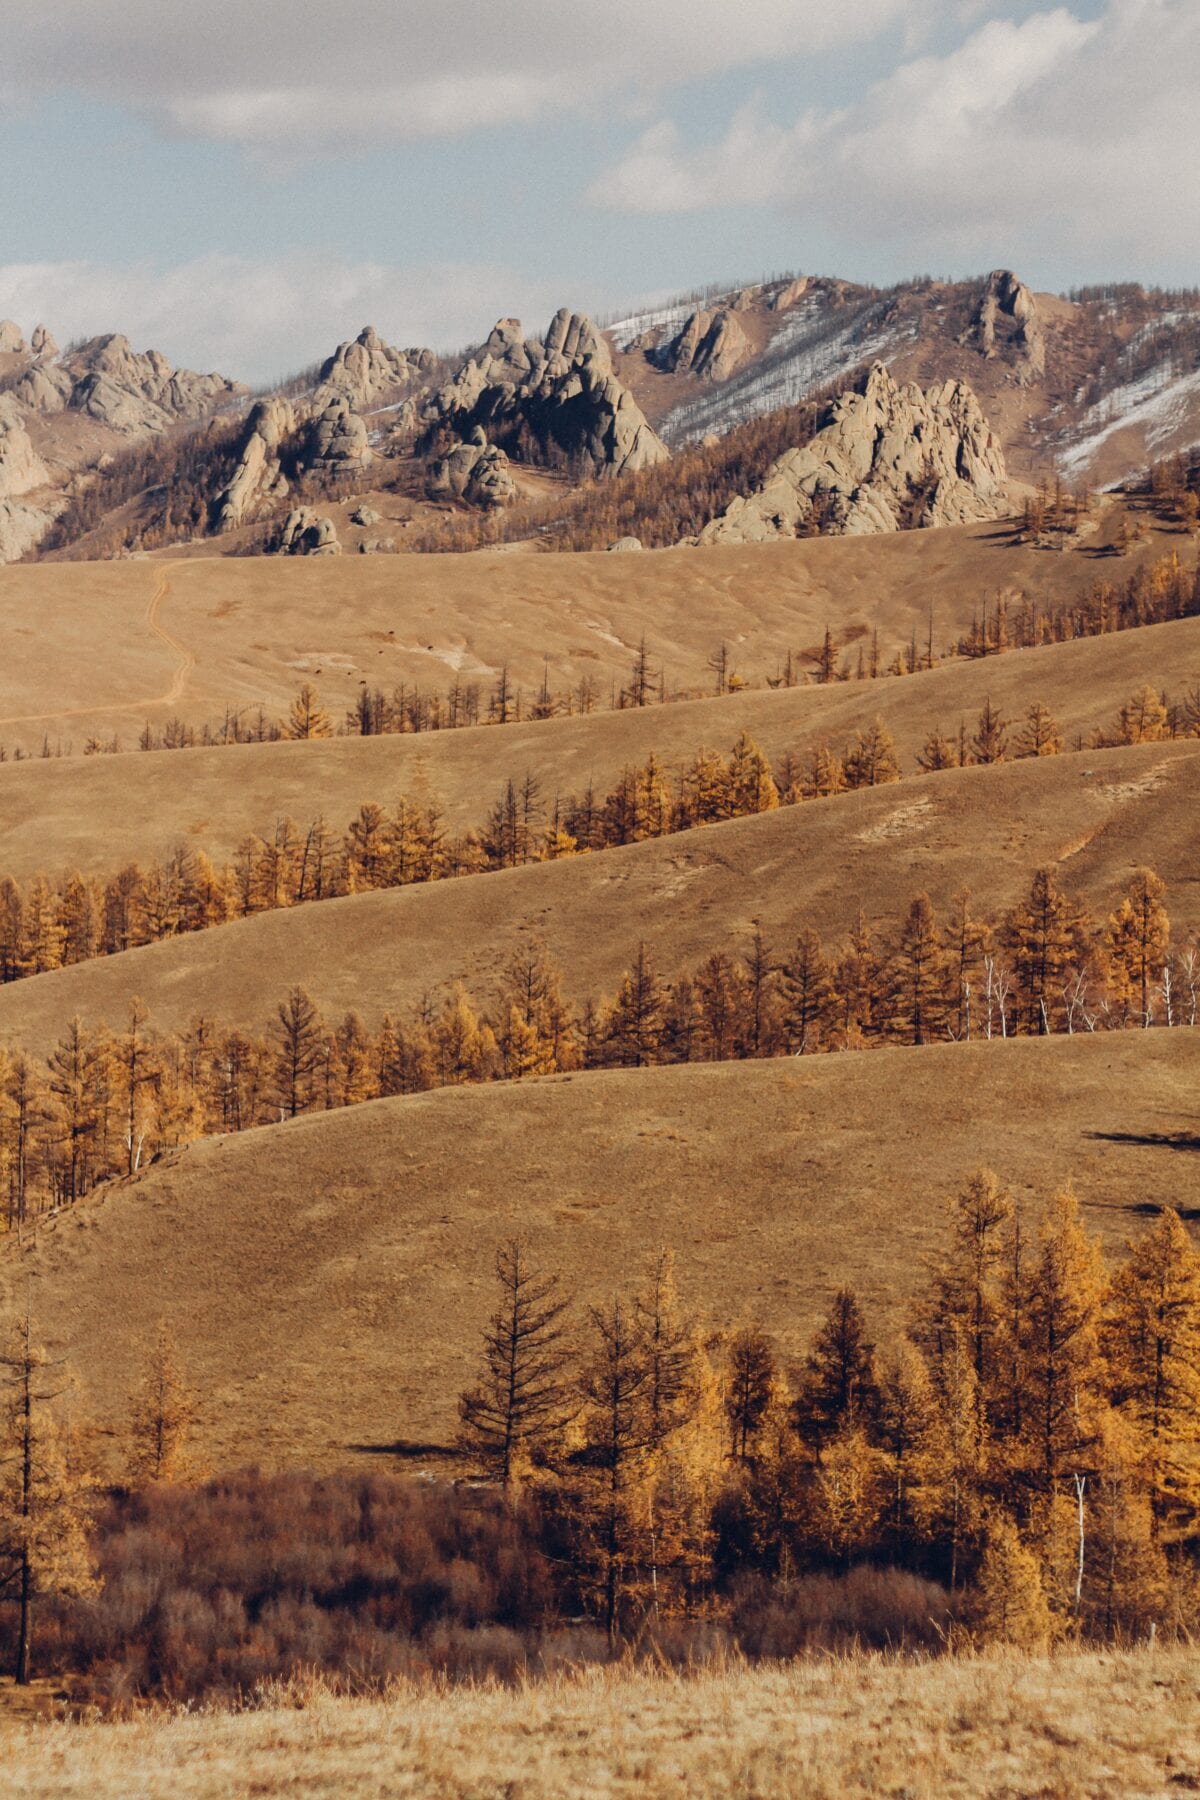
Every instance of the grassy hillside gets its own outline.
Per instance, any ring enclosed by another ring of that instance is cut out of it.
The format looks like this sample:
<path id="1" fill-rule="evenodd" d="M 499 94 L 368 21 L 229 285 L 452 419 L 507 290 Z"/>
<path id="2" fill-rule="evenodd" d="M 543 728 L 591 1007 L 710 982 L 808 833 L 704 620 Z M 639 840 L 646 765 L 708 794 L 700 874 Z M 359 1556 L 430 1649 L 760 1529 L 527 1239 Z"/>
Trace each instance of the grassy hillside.
<path id="1" fill-rule="evenodd" d="M 1079 1800 L 1185 1792 L 1200 1782 L 1200 1764 L 1183 1723 L 1197 1702 L 1194 1658 L 1184 1650 L 1028 1658 L 1018 1653 L 929 1664 L 856 1657 L 760 1668 L 720 1667 L 685 1678 L 627 1668 L 557 1676 L 545 1684 L 444 1691 L 403 1687 L 385 1701 L 359 1702 L 281 1693 L 275 1705 L 237 1715 L 144 1717 L 111 1727 L 61 1725 L 13 1731 L 4 1745 L 19 1792 L 29 1800 L 116 1800 L 134 1792 L 148 1800 L 214 1800 L 247 1787 L 266 1798 L 302 1792 L 312 1800 L 438 1795 L 448 1800 L 488 1800 L 517 1792 L 534 1800 L 563 1800 L 585 1792 L 612 1800 L 677 1800 L 681 1794 L 789 1795 L 801 1800 L 871 1800 L 900 1791 L 916 1800 L 973 1800 L 981 1794 L 1069 1794 Z"/>
<path id="2" fill-rule="evenodd" d="M 663 974 L 672 975 L 719 947 L 735 948 L 756 922 L 779 951 L 807 924 L 832 940 L 846 931 L 858 907 L 891 931 L 916 892 L 925 888 L 939 908 L 964 884 L 973 891 L 977 911 L 996 918 L 1026 892 L 1033 870 L 1048 863 L 1099 918 L 1112 909 L 1136 864 L 1151 863 L 1163 877 L 1177 939 L 1200 928 L 1200 744 L 1190 740 L 940 772 L 596 854 L 423 885 L 373 892 L 270 912 L 0 987 L 0 1033 L 44 1050 L 74 1014 L 118 1024 L 133 993 L 145 999 L 159 1027 L 181 1027 L 201 1013 L 222 1022 L 261 1027 L 286 989 L 302 983 L 332 1021 L 352 1007 L 373 1024 L 385 1010 L 409 1011 L 427 993 L 462 981 L 479 1001 L 486 999 L 522 936 L 536 933 L 565 972 L 567 993 L 581 1003 L 613 990 L 641 939 Z"/>
<path id="3" fill-rule="evenodd" d="M 590 673 L 603 696 L 626 680 L 634 651 L 644 635 L 655 667 L 664 667 L 669 692 L 710 691 L 709 656 L 726 641 L 734 667 L 758 683 L 775 673 L 787 653 L 818 645 L 827 623 L 841 633 L 878 631 L 885 664 L 915 634 L 923 644 L 932 606 L 936 643 L 950 642 L 969 628 L 973 614 L 1003 591 L 1050 603 L 1077 597 L 1100 576 L 1119 585 L 1135 565 L 1182 545 L 1176 534 L 1155 533 L 1127 555 L 1108 554 L 1103 537 L 1062 553 L 1013 544 L 1008 526 L 984 525 L 928 533 L 625 555 L 484 554 L 467 556 L 222 559 L 10 566 L 0 572 L 0 624 L 7 652 L 0 684 L 0 743 L 38 749 L 45 734 L 80 748 L 92 732 L 134 744 L 145 720 L 219 721 L 227 707 L 281 714 L 302 678 L 314 679 L 339 719 L 364 683 L 390 690 L 399 682 L 446 690 L 454 680 L 489 682 L 503 665 L 531 697 L 547 672 L 551 687 L 564 692 Z"/>
<path id="4" fill-rule="evenodd" d="M 339 832 L 366 799 L 390 805 L 402 794 L 441 808 L 453 833 L 481 822 L 506 777 L 535 776 L 545 805 L 594 783 L 602 795 L 626 767 L 655 753 L 669 769 L 683 765 L 701 744 L 725 750 L 745 728 L 776 761 L 786 752 L 803 754 L 825 739 L 838 748 L 875 715 L 887 721 L 908 774 L 934 725 L 953 737 L 963 717 L 972 728 L 986 696 L 1014 723 L 1035 698 L 1057 716 L 1069 747 L 1100 725 L 1110 728 L 1122 703 L 1146 680 L 1176 697 L 1200 684 L 1200 617 L 974 661 L 958 660 L 906 678 L 742 693 L 690 702 L 489 728 L 390 736 L 242 745 L 176 753 L 27 761 L 0 766 L 0 872 L 24 881 L 37 870 L 107 875 L 125 862 L 161 860 L 184 842 L 224 862 L 247 833 L 269 831 L 277 817 L 290 815 L 305 823 L 319 812 Z"/>
<path id="5" fill-rule="evenodd" d="M 498 1242 L 518 1231 L 589 1300 L 626 1283 L 660 1240 L 675 1246 L 685 1300 L 714 1325 L 758 1317 L 795 1356 L 835 1288 L 857 1283 L 878 1328 L 894 1327 L 936 1237 L 944 1198 L 971 1166 L 990 1162 L 1035 1207 L 1055 1181 L 1073 1175 L 1090 1224 L 1115 1241 L 1135 1229 L 1142 1204 L 1166 1200 L 1194 1208 L 1200 1034 L 1162 1031 L 569 1076 L 513 1086 L 443 1090 L 197 1143 L 128 1184 L 115 1184 L 40 1228 L 32 1246 L 0 1245 L 0 1274 L 8 1307 L 29 1297 L 41 1333 L 72 1358 L 98 1416 L 111 1425 L 123 1418 L 146 1332 L 165 1316 L 204 1403 L 197 1444 L 210 1463 L 323 1466 L 446 1440 L 492 1298 L 491 1261 Z"/>

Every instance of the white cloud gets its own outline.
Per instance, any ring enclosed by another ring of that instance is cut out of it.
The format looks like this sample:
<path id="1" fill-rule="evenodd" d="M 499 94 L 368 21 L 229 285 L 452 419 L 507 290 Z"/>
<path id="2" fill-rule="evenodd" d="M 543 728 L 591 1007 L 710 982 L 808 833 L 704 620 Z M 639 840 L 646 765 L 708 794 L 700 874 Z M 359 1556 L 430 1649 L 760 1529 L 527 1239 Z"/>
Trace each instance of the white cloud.
<path id="1" fill-rule="evenodd" d="M 782 127 L 753 107 L 738 114 L 716 144 L 689 149 L 671 123 L 659 121 L 591 190 L 594 202 L 631 212 L 676 212 L 723 205 L 781 204 L 860 243 L 908 244 L 923 266 L 940 254 L 948 265 L 979 256 L 995 262 L 1014 246 L 1029 255 L 1157 267 L 1167 246 L 1193 245 L 1200 231 L 1200 112 L 1195 99 L 1195 73 L 1200 63 L 1200 7 L 1195 0 L 1111 0 L 1101 18 L 1085 19 L 1063 6 L 1014 21 L 990 18 L 948 54 L 908 61 L 846 110 L 807 114 Z"/>
<path id="2" fill-rule="evenodd" d="M 810 54 L 866 39 L 913 12 L 913 0 L 709 0 L 603 0 L 598 7 L 553 0 L 365 0 L 341 7 L 324 0 L 208 0 L 200 7 L 167 0 L 25 0 L 5 10 L 0 87 L 14 96 L 70 90 L 133 108 L 173 131 L 289 153 L 449 134 L 607 106 L 616 92 L 625 104 L 686 81 L 789 55 Z M 917 0 L 921 13 L 943 0 Z"/>
<path id="3" fill-rule="evenodd" d="M 451 350 L 483 339 L 500 313 L 523 315 L 530 330 L 542 330 L 556 307 L 572 297 L 507 269 L 487 265 L 447 264 L 400 270 L 369 262 L 347 263 L 301 256 L 266 262 L 209 254 L 168 269 L 145 266 L 107 267 L 86 261 L 0 265 L 0 317 L 14 317 L 27 332 L 43 320 L 60 342 L 115 330 L 129 337 L 137 349 L 159 348 L 177 365 L 220 372 L 254 383 L 276 379 L 325 356 L 369 322 L 390 342 Z"/>

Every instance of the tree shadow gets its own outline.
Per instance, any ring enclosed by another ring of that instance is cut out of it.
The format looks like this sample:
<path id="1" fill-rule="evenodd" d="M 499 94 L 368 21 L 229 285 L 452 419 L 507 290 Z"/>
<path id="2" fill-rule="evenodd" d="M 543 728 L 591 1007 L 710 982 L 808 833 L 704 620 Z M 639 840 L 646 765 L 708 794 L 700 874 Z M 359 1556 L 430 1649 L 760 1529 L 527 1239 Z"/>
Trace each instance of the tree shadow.
<path id="1" fill-rule="evenodd" d="M 1176 1151 L 1200 1153 L 1200 1133 L 1184 1130 L 1173 1132 L 1091 1131 L 1084 1134 L 1094 1140 L 1126 1144 L 1142 1147 L 1164 1148 Z"/>
<path id="2" fill-rule="evenodd" d="M 456 1453 L 453 1448 L 444 1444 L 399 1439 L 390 1443 L 347 1443 L 343 1447 L 357 1454 L 392 1457 L 404 1461 L 429 1460 L 454 1460 Z"/>

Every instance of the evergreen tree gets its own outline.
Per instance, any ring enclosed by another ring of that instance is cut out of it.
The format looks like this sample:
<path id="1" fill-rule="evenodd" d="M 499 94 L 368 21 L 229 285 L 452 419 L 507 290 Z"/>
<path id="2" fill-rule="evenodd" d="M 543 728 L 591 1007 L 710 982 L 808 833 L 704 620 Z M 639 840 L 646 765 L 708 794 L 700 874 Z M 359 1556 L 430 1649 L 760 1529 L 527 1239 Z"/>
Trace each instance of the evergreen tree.
<path id="1" fill-rule="evenodd" d="M 1131 884 L 1117 911 L 1110 916 L 1107 933 L 1111 982 L 1119 1004 L 1135 1003 L 1139 1022 L 1148 1027 L 1152 1022 L 1152 992 L 1161 980 L 1169 949 L 1170 923 L 1163 901 L 1166 886 L 1150 868 L 1136 868 Z"/>
<path id="2" fill-rule="evenodd" d="M 291 704 L 283 734 L 286 738 L 294 740 L 321 739 L 331 738 L 334 734 L 330 714 L 322 707 L 318 692 L 310 683 L 304 682 Z"/>
<path id="3" fill-rule="evenodd" d="M 851 1430 L 876 1416 L 878 1393 L 874 1362 L 874 1347 L 868 1339 L 865 1320 L 855 1292 L 847 1287 L 836 1292 L 828 1313 L 811 1342 L 796 1405 L 797 1426 L 803 1441 L 814 1448 L 821 1448 L 844 1430 Z"/>
<path id="4" fill-rule="evenodd" d="M 179 1368 L 174 1342 L 164 1321 L 160 1323 L 145 1360 L 142 1377 L 132 1401 L 130 1474 L 135 1483 L 177 1480 L 185 1470 L 185 1445 L 196 1411 L 196 1401 Z"/>
<path id="5" fill-rule="evenodd" d="M 496 1255 L 497 1306 L 484 1332 L 483 1362 L 475 1386 L 460 1397 L 460 1443 L 473 1462 L 491 1478 L 510 1490 L 532 1460 L 552 1448 L 570 1419 L 569 1346 L 566 1337 L 566 1319 L 570 1305 L 557 1276 L 544 1274 L 536 1267 L 523 1243 L 516 1238 L 502 1245 Z"/>
<path id="6" fill-rule="evenodd" d="M 294 986 L 285 1001 L 278 1006 L 273 1032 L 275 1044 L 275 1093 L 281 1116 L 292 1118 L 312 1104 L 324 1033 L 324 1027 L 317 1008 L 305 990 Z"/>
<path id="7" fill-rule="evenodd" d="M 623 979 L 606 1024 L 606 1037 L 613 1054 L 613 1060 L 622 1066 L 640 1067 L 657 1061 L 663 1026 L 665 997 L 662 986 L 647 955 L 644 943 L 640 943 L 634 963 Z"/>
<path id="8" fill-rule="evenodd" d="M 731 1455 L 742 1463 L 752 1461 L 755 1442 L 775 1390 L 777 1371 L 773 1346 L 759 1327 L 751 1325 L 736 1331 L 729 1342 L 727 1376 L 725 1392 L 725 1409 L 730 1431 Z"/>
<path id="9" fill-rule="evenodd" d="M 1000 763 L 1006 759 L 1008 742 L 1006 721 L 987 696 L 978 719 L 976 730 L 971 742 L 971 761 L 981 765 L 992 765 Z"/>
<path id="10" fill-rule="evenodd" d="M 1044 1650 L 1051 1640 L 1052 1622 L 1043 1587 L 1037 1558 L 1022 1542 L 1012 1517 L 997 1511 L 989 1521 L 978 1581 L 978 1627 L 984 1642 L 1010 1645 L 1029 1650 Z"/>
<path id="11" fill-rule="evenodd" d="M 1029 705 L 1016 745 L 1016 757 L 1021 758 L 1034 758 L 1061 754 L 1064 747 L 1061 729 L 1057 721 L 1040 701 L 1034 701 Z"/>

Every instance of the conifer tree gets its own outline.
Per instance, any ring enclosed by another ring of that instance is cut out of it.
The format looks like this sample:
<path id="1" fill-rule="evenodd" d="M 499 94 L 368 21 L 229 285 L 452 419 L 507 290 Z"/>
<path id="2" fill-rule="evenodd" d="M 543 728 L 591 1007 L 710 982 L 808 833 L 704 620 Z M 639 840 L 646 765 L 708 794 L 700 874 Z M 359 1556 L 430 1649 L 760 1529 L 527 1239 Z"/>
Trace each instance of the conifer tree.
<path id="1" fill-rule="evenodd" d="M 196 1401 L 179 1368 L 174 1342 L 165 1321 L 161 1321 L 145 1358 L 141 1379 L 133 1397 L 130 1426 L 131 1444 L 130 1471 L 135 1483 L 179 1480 L 185 1469 L 185 1447 L 196 1409 Z"/>
<path id="2" fill-rule="evenodd" d="M 570 1419 L 570 1349 L 565 1332 L 570 1303 L 556 1275 L 542 1273 L 519 1238 L 502 1245 L 496 1255 L 497 1305 L 484 1331 L 482 1364 L 475 1386 L 460 1397 L 460 1443 L 478 1468 L 509 1490 L 533 1459 L 552 1447 Z"/>
<path id="3" fill-rule="evenodd" d="M 1005 924 L 1003 936 L 1013 958 L 1026 1029 L 1038 1035 L 1048 1035 L 1052 1019 L 1061 1009 L 1062 982 L 1070 962 L 1078 955 L 1085 928 L 1083 919 L 1074 914 L 1051 869 L 1043 867 L 1034 874 L 1028 899 L 1013 910 Z"/>
<path id="4" fill-rule="evenodd" d="M 1163 901 L 1166 886 L 1150 868 L 1138 867 L 1129 888 L 1116 912 L 1110 916 L 1107 935 L 1112 984 L 1119 1002 L 1136 1004 L 1139 1022 L 1147 1026 L 1152 1022 L 1151 993 L 1161 979 L 1169 948 L 1170 922 Z"/>
<path id="5" fill-rule="evenodd" d="M 318 692 L 312 684 L 304 682 L 291 704 L 283 735 L 293 740 L 326 739 L 334 735 L 332 722 L 328 713 L 322 706 Z"/>
<path id="6" fill-rule="evenodd" d="M 873 1344 L 868 1340 L 865 1318 L 855 1292 L 847 1287 L 836 1292 L 828 1313 L 813 1338 L 806 1360 L 796 1407 L 797 1425 L 804 1443 L 818 1449 L 842 1431 L 851 1429 L 874 1417 L 878 1403 Z"/>
<path id="7" fill-rule="evenodd" d="M 939 723 L 926 739 L 917 757 L 918 766 L 924 772 L 938 772 L 960 765 L 957 747 L 954 742 L 943 735 Z"/>
<path id="8" fill-rule="evenodd" d="M 769 760 L 747 732 L 743 731 L 734 744 L 728 769 L 728 805 L 731 816 L 737 817 L 761 813 L 779 807 L 779 795 L 771 771 Z"/>
<path id="9" fill-rule="evenodd" d="M 1006 759 L 1008 743 L 1006 721 L 987 696 L 978 719 L 976 730 L 971 742 L 971 761 L 981 765 L 992 765 L 1000 763 Z"/>
<path id="10" fill-rule="evenodd" d="M 294 986 L 285 1001 L 278 1006 L 274 1027 L 275 1055 L 275 1091 L 281 1115 L 290 1118 L 305 1110 L 312 1102 L 324 1031 L 318 1010 L 305 990 Z"/>
<path id="11" fill-rule="evenodd" d="M 780 976 L 781 992 L 781 1021 L 788 1049 L 798 1054 L 820 1050 L 834 999 L 833 981 L 819 938 L 811 928 L 805 928 L 798 935 L 791 954 L 783 963 Z"/>
<path id="12" fill-rule="evenodd" d="M 999 1511 L 990 1518 L 978 1579 L 978 1626 L 984 1642 L 1007 1644 L 1029 1650 L 1042 1650 L 1048 1646 L 1052 1633 L 1052 1622 L 1043 1587 L 1037 1558 L 1023 1543 L 1011 1516 Z"/>
<path id="13" fill-rule="evenodd" d="M 644 942 L 639 944 L 633 967 L 624 975 L 606 1024 L 606 1035 L 617 1063 L 623 1066 L 642 1067 L 657 1061 L 663 1025 L 665 997 L 661 984 L 647 954 Z"/>
<path id="14" fill-rule="evenodd" d="M 1136 744 L 1159 741 L 1169 736 L 1169 714 L 1157 691 L 1148 684 L 1142 684 L 1119 711 L 1117 741 L 1122 744 Z"/>
<path id="15" fill-rule="evenodd" d="M 1015 753 L 1018 758 L 1035 758 L 1061 754 L 1064 747 L 1061 729 L 1057 721 L 1041 701 L 1034 701 L 1029 705 L 1017 740 Z"/>
<path id="16" fill-rule="evenodd" d="M 729 1343 L 725 1406 L 730 1431 L 731 1455 L 744 1464 L 752 1459 L 755 1442 L 775 1390 L 777 1371 L 774 1351 L 769 1339 L 758 1326 L 750 1325 L 735 1332 Z"/>
<path id="17" fill-rule="evenodd" d="M 17 1604 L 16 1651 L 13 1672 L 17 1685 L 26 1685 L 32 1679 L 34 1614 L 38 1596 L 57 1594 L 86 1598 L 98 1589 L 87 1533 L 91 1482 L 71 1461 L 51 1408 L 63 1389 L 53 1386 L 54 1371 L 33 1336 L 28 1309 L 0 1357 L 0 1370 L 7 1375 L 6 1411 L 0 1434 L 0 1595 L 7 1593 Z"/>
<path id="18" fill-rule="evenodd" d="M 939 1032 L 945 1021 L 946 960 L 932 905 L 927 894 L 921 893 L 914 899 L 902 928 L 893 970 L 893 998 L 896 1029 L 905 1041 L 917 1046 L 924 1045 Z"/>
<path id="19" fill-rule="evenodd" d="M 1200 1508 L 1200 1259 L 1177 1212 L 1165 1207 L 1150 1228 L 1128 1246 L 1127 1256 L 1112 1277 L 1105 1302 L 1102 1333 L 1113 1403 L 1145 1438 L 1156 1532 L 1193 1530 Z"/>
<path id="20" fill-rule="evenodd" d="M 936 1510 L 935 1483 L 939 1459 L 940 1399 L 921 1353 L 911 1341 L 901 1338 L 883 1358 L 879 1372 L 878 1443 L 884 1454 L 887 1485 L 886 1529 L 898 1553 L 905 1554 L 926 1536 Z"/>
<path id="21" fill-rule="evenodd" d="M 1103 1368 L 1098 1344 L 1102 1287 L 1099 1251 L 1082 1226 L 1077 1198 L 1069 1184 L 1055 1193 L 1038 1236 L 1037 1253 L 1031 1269 L 1024 1330 L 1027 1442 L 1013 1447 L 1028 1458 L 1029 1473 L 1047 1497 L 1053 1494 L 1060 1477 L 1080 1458 L 1103 1388 Z"/>
<path id="22" fill-rule="evenodd" d="M 581 1421 L 584 1441 L 578 1521 L 582 1531 L 585 1562 L 610 1642 L 617 1636 L 626 1597 L 639 1587 L 647 1565 L 643 1534 L 645 1483 L 650 1470 L 651 1424 L 648 1402 L 652 1375 L 644 1331 L 633 1308 L 616 1295 L 603 1307 L 588 1308 L 593 1340 L 580 1374 L 579 1389 L 583 1404 Z"/>
<path id="23" fill-rule="evenodd" d="M 894 741 L 883 719 L 878 718 L 869 726 L 859 730 L 853 744 L 847 753 L 844 764 L 845 786 L 851 789 L 892 783 L 900 779 L 900 770 Z"/>

